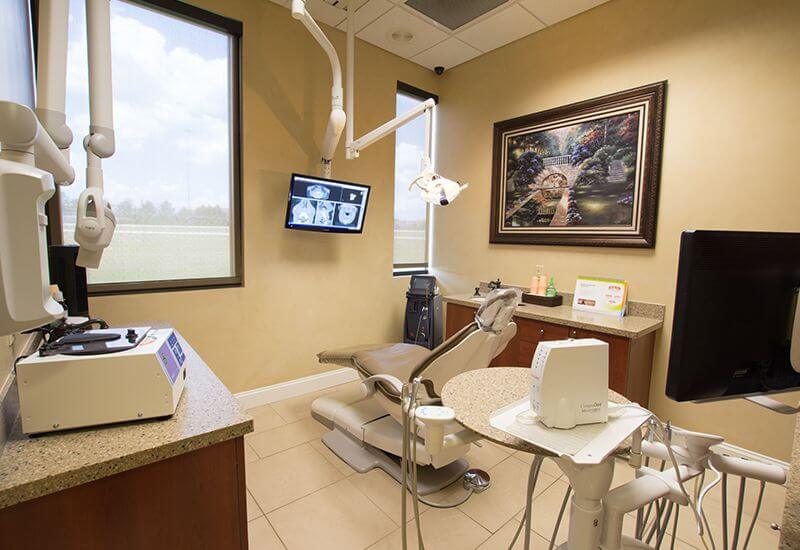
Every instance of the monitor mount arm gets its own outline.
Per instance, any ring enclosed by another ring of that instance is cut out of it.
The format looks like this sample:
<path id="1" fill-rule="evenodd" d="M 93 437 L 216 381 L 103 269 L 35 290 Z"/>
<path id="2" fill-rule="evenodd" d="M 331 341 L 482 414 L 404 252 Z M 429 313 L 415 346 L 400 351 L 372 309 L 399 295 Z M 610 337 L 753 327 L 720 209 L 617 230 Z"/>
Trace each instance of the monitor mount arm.
<path id="1" fill-rule="evenodd" d="M 793 296 L 792 307 L 794 311 L 793 318 L 790 322 L 789 332 L 790 344 L 790 363 L 792 367 L 796 372 L 800 372 L 800 288 L 794 290 Z M 800 407 L 793 407 L 764 395 L 745 396 L 746 400 L 773 411 L 781 414 L 790 415 L 796 414 L 800 412 Z"/>

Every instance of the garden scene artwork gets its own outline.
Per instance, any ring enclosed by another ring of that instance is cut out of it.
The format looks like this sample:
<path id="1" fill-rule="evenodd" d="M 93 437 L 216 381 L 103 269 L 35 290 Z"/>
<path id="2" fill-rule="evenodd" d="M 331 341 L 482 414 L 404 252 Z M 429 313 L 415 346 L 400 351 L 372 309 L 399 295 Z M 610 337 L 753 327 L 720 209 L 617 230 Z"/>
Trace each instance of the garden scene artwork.
<path id="1" fill-rule="evenodd" d="M 663 106 L 666 83 L 662 82 L 496 123 L 495 124 L 490 242 L 495 243 L 654 247 L 658 182 L 663 128 Z"/>
<path id="2" fill-rule="evenodd" d="M 506 162 L 506 181 L 505 214 L 506 224 L 515 227 L 558 226 L 630 226 L 632 221 L 637 163 L 637 146 L 640 124 L 638 111 L 509 138 Z"/>

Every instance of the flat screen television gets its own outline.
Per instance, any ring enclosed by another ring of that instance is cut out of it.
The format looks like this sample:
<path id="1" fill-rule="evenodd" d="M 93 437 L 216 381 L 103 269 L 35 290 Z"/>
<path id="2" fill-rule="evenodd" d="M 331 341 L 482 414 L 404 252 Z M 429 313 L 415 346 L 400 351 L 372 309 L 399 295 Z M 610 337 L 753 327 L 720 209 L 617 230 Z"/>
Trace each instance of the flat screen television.
<path id="1" fill-rule="evenodd" d="M 291 179 L 285 223 L 285 228 L 314 231 L 344 233 L 362 233 L 370 190 L 370 186 L 312 176 L 293 174 Z"/>
<path id="2" fill-rule="evenodd" d="M 798 289 L 800 285 L 800 233 L 739 232 L 729 231 L 685 231 L 681 238 L 672 337 L 666 387 L 667 396 L 678 401 L 705 401 L 773 393 L 800 389 L 800 312 L 798 308 Z"/>

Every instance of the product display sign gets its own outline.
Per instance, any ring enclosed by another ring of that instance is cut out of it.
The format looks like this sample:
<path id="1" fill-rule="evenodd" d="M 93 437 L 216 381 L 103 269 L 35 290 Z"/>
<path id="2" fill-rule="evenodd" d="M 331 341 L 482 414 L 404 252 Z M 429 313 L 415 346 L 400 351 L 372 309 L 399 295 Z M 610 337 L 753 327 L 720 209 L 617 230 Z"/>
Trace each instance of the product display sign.
<path id="1" fill-rule="evenodd" d="M 573 309 L 601 313 L 614 316 L 623 317 L 625 313 L 628 289 L 628 282 L 623 280 L 580 276 L 577 280 L 573 301 Z"/>

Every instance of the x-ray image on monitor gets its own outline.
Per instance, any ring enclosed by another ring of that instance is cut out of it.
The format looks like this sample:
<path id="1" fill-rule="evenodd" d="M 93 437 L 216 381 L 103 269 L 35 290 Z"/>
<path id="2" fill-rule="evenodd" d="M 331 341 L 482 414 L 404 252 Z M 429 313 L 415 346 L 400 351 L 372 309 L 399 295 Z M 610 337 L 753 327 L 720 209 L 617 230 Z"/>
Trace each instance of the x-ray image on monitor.
<path id="1" fill-rule="evenodd" d="M 291 215 L 291 222 L 297 224 L 310 224 L 314 222 L 316 211 L 314 204 L 313 205 L 311 200 L 296 198 L 292 200 Z"/>
<path id="2" fill-rule="evenodd" d="M 328 226 L 333 224 L 334 220 L 335 203 L 328 201 L 319 201 L 317 205 L 316 214 L 314 221 L 314 225 Z"/>
<path id="3" fill-rule="evenodd" d="M 337 209 L 336 218 L 336 222 L 342 226 L 351 227 L 358 221 L 359 215 L 359 207 L 351 204 L 339 204 Z"/>
<path id="4" fill-rule="evenodd" d="M 292 178 L 286 220 L 286 228 L 318 231 L 356 233 L 362 232 L 370 187 L 363 185 L 309 176 L 294 174 Z"/>

